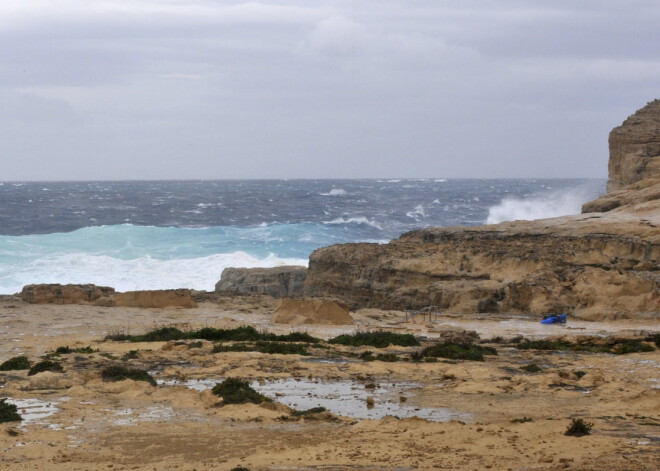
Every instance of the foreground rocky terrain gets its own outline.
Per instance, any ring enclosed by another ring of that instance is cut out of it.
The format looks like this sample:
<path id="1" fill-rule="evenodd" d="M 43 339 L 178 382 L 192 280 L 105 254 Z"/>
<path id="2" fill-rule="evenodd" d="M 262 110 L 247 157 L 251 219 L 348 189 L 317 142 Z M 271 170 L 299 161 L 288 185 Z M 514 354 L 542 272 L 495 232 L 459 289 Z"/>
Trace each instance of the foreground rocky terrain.
<path id="1" fill-rule="evenodd" d="M 124 308 L 86 305 L 27 304 L 16 297 L 0 298 L 0 362 L 25 354 L 33 365 L 46 357 L 62 366 L 62 371 L 45 371 L 30 375 L 27 370 L 0 371 L 0 396 L 17 405 L 24 421 L 0 423 L 0 469 L 117 470 L 228 470 L 241 466 L 250 470 L 334 470 L 491 469 L 656 470 L 660 457 L 660 351 L 652 333 L 658 323 L 636 320 L 601 323 L 570 320 L 568 324 L 543 326 L 534 318 L 497 316 L 440 316 L 402 323 L 405 312 L 364 309 L 351 313 L 360 330 L 410 334 L 420 345 L 354 346 L 327 342 L 331 338 L 355 332 L 356 325 L 305 325 L 294 328 L 271 321 L 278 301 L 266 295 L 250 297 L 221 297 L 189 309 Z M 231 329 L 253 326 L 257 335 L 307 333 L 323 341 L 265 342 L 204 340 L 204 328 Z M 225 401 L 210 391 L 212 386 L 228 378 L 244 379 L 273 402 L 221 405 Z M 442 344 L 467 345 L 484 350 L 483 361 L 424 356 L 425 349 Z M 157 384 L 103 376 L 109 366 L 149 371 Z M 177 341 L 128 336 L 173 326 L 183 333 L 198 332 Z M 591 434 L 580 437 L 564 435 L 574 418 L 593 425 Z M 546 350 L 543 344 L 527 344 L 527 339 L 548 338 L 568 349 Z M 265 344 L 278 346 L 272 350 L 259 348 Z"/>
<path id="2" fill-rule="evenodd" d="M 489 226 L 428 229 L 410 232 L 387 244 L 343 244 L 320 249 L 311 254 L 305 290 L 311 296 L 335 296 L 347 302 L 354 308 L 417 309 L 432 305 L 452 313 L 488 312 L 541 314 L 567 312 L 585 319 L 602 319 L 631 316 L 659 317 L 660 303 L 660 100 L 655 100 L 634 114 L 610 134 L 609 194 L 585 205 L 583 214 L 535 221 L 518 221 Z"/>

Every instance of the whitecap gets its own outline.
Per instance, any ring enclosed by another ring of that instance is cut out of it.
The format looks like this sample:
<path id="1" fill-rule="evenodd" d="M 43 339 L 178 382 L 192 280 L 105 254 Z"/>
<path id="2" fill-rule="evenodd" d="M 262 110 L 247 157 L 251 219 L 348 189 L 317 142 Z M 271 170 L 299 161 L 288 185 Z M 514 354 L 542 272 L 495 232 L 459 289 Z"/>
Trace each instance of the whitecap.
<path id="1" fill-rule="evenodd" d="M 365 217 L 353 217 L 345 219 L 340 217 L 335 219 L 331 221 L 324 221 L 323 224 L 335 225 L 346 224 L 364 224 L 375 228 L 383 231 L 383 228 L 373 220 L 370 220 Z"/>
<path id="2" fill-rule="evenodd" d="M 344 189 L 338 188 L 334 188 L 327 193 L 320 193 L 321 196 L 343 196 L 347 194 L 347 193 Z"/>

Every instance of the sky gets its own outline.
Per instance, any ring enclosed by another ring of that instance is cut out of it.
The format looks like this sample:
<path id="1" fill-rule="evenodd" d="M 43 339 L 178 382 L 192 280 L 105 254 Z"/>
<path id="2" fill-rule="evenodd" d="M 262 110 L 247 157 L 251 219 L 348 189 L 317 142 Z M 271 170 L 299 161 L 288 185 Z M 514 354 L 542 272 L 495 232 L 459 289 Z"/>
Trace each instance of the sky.
<path id="1" fill-rule="evenodd" d="M 656 0 L 316 0 L 281 0 L 250 2 L 215 0 L 1 0 L 0 5 L 0 180 L 234 179 L 239 178 L 406 178 L 607 177 L 607 133 L 633 112 L 660 95 L 660 2 Z"/>

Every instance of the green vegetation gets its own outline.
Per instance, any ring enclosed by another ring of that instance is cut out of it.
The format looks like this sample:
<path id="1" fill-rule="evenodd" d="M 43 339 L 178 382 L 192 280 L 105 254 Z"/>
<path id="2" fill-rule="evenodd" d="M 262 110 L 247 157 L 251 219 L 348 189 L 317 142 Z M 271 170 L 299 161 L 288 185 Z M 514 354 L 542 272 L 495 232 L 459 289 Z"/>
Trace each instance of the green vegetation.
<path id="1" fill-rule="evenodd" d="M 593 423 L 586 422 L 581 418 L 576 419 L 572 419 L 572 424 L 568 425 L 566 430 L 565 435 L 569 436 L 573 436 L 580 437 L 585 435 L 589 435 L 593 427 Z"/>
<path id="2" fill-rule="evenodd" d="M 0 371 L 23 370 L 30 369 L 31 365 L 29 359 L 25 356 L 18 356 L 10 359 L 0 364 Z"/>
<path id="3" fill-rule="evenodd" d="M 219 329 L 206 327 L 198 330 L 184 331 L 174 327 L 164 327 L 152 330 L 142 335 L 113 334 L 106 337 L 105 340 L 139 342 L 146 342 L 188 340 L 229 341 L 264 341 L 297 342 L 316 343 L 320 340 L 305 333 L 297 332 L 284 335 L 278 335 L 270 333 L 257 331 L 253 326 L 242 326 L 234 329 Z"/>
<path id="4" fill-rule="evenodd" d="M 619 355 L 630 353 L 655 351 L 654 347 L 639 339 L 615 339 L 606 343 L 597 342 L 576 344 L 563 340 L 533 340 L 525 339 L 515 344 L 516 348 L 521 349 L 549 350 L 558 351 L 568 351 L 602 353 L 611 353 Z"/>
<path id="5" fill-rule="evenodd" d="M 248 352 L 252 351 L 269 354 L 287 354 L 310 355 L 307 351 L 307 346 L 301 344 L 291 343 L 284 343 L 269 341 L 259 341 L 253 344 L 244 344 L 224 345 L 218 344 L 213 347 L 212 353 L 231 352 Z"/>
<path id="6" fill-rule="evenodd" d="M 47 371 L 56 372 L 63 372 L 63 368 L 60 363 L 49 360 L 45 360 L 38 363 L 31 367 L 28 373 L 28 376 L 31 376 L 41 372 Z"/>
<path id="7" fill-rule="evenodd" d="M 649 342 L 654 342 L 657 347 L 660 347 L 660 332 L 653 332 L 655 333 L 651 333 L 646 336 L 645 340 Z"/>
<path id="8" fill-rule="evenodd" d="M 385 354 L 380 353 L 375 355 L 370 351 L 366 351 L 361 353 L 358 358 L 368 362 L 373 361 L 392 362 L 396 362 L 402 360 L 399 356 L 393 353 L 383 353 Z"/>
<path id="9" fill-rule="evenodd" d="M 440 358 L 455 359 L 475 361 L 484 361 L 484 355 L 497 355 L 496 349 L 491 347 L 484 347 L 479 345 L 473 344 L 438 343 L 425 348 L 422 351 L 413 353 L 410 357 L 415 361 L 420 361 L 427 358 Z"/>
<path id="10" fill-rule="evenodd" d="M 153 386 L 157 384 L 155 380 L 147 371 L 139 369 L 132 369 L 117 365 L 116 365 L 105 368 L 101 373 L 102 377 L 105 381 L 120 381 L 126 379 L 130 379 L 134 381 L 143 381 L 147 382 Z"/>
<path id="11" fill-rule="evenodd" d="M 511 420 L 512 423 L 521 423 L 532 422 L 533 420 L 534 419 L 525 416 L 521 418 L 516 418 Z"/>
<path id="12" fill-rule="evenodd" d="M 371 332 L 356 332 L 352 334 L 346 334 L 330 339 L 328 343 L 350 346 L 372 346 L 378 348 L 385 348 L 391 345 L 402 346 L 419 346 L 420 344 L 416 338 L 410 334 L 403 334 L 384 331 L 375 331 Z"/>
<path id="13" fill-rule="evenodd" d="M 251 471 L 247 468 L 243 467 L 235 467 L 230 470 L 231 471 Z"/>
<path id="14" fill-rule="evenodd" d="M 64 347 L 59 347 L 53 352 L 46 355 L 49 358 L 56 357 L 65 354 L 77 353 L 78 354 L 91 354 L 99 351 L 96 349 L 92 349 L 91 346 L 73 348 L 66 346 L 62 346 Z"/>
<path id="15" fill-rule="evenodd" d="M 293 417 L 300 417 L 321 413 L 326 411 L 326 408 L 322 407 L 315 407 L 310 409 L 302 411 L 295 411 L 291 413 L 292 418 Z"/>
<path id="16" fill-rule="evenodd" d="M 520 367 L 520 369 L 526 372 L 531 373 L 536 373 L 541 372 L 544 370 L 536 364 L 532 363 L 534 364 L 529 364 L 522 367 Z"/>
<path id="17" fill-rule="evenodd" d="M 260 394 L 250 387 L 249 383 L 247 381 L 236 378 L 229 378 L 224 381 L 215 385 L 212 389 L 212 393 L 223 398 L 223 404 L 237 404 L 250 403 L 259 404 L 265 401 L 270 401 L 270 399 Z"/>
<path id="18" fill-rule="evenodd" d="M 10 436 L 15 437 L 19 435 L 20 434 L 17 430 L 12 428 L 8 428 L 7 430 L 7 434 Z"/>
<path id="19" fill-rule="evenodd" d="M 22 421 L 22 417 L 20 415 L 17 411 L 17 406 L 13 404 L 6 402 L 6 399 L 0 399 L 0 423 L 9 422 Z"/>
<path id="20" fill-rule="evenodd" d="M 582 371 L 575 371 L 574 374 L 580 379 L 587 374 L 586 372 Z"/>

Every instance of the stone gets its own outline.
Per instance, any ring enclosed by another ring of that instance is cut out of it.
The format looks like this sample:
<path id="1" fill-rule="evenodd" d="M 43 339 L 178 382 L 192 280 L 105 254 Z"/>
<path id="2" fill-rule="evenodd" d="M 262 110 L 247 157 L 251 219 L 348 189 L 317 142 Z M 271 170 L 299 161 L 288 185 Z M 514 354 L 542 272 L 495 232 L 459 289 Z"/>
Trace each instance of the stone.
<path id="1" fill-rule="evenodd" d="M 177 289 L 175 290 L 152 290 L 132 291 L 121 293 L 117 293 L 114 297 L 114 306 L 119 307 L 159 308 L 173 307 L 178 308 L 193 308 L 198 306 L 191 296 L 191 291 L 187 289 Z"/>
<path id="2" fill-rule="evenodd" d="M 302 296 L 308 268 L 300 266 L 283 266 L 271 268 L 227 268 L 223 270 L 220 281 L 215 286 L 216 292 L 238 294 L 267 294 L 277 298 L 288 296 Z"/>
<path id="3" fill-rule="evenodd" d="M 298 325 L 305 324 L 323 324 L 336 325 L 353 324 L 354 320 L 350 315 L 348 305 L 337 300 L 316 298 L 312 299 L 298 298 L 283 298 L 274 313 L 272 320 L 275 323 Z"/>
<path id="4" fill-rule="evenodd" d="M 102 287 L 91 284 L 78 285 L 74 284 L 63 285 L 59 284 L 39 284 L 37 285 L 28 285 L 23 288 L 20 296 L 23 301 L 32 304 L 93 304 L 98 300 L 115 294 L 115 289 L 108 287 Z"/>

